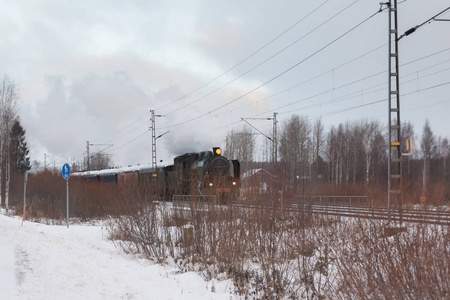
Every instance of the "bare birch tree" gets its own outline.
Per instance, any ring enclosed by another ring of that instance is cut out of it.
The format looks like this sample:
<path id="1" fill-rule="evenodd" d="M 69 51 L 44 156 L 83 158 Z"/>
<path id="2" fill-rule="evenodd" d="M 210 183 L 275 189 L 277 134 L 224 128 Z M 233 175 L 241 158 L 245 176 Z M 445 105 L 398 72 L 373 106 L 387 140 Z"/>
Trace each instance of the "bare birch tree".
<path id="1" fill-rule="evenodd" d="M 306 175 L 309 175 L 309 161 L 310 163 L 309 149 L 311 142 L 311 126 L 309 121 L 306 116 L 301 117 L 297 115 L 293 115 L 290 119 L 285 122 L 281 132 L 279 151 L 281 161 L 290 166 L 290 178 L 295 180 L 296 176 L 300 176 L 304 179 Z"/>
<path id="2" fill-rule="evenodd" d="M 374 121 L 370 122 L 365 121 L 363 125 L 363 144 L 365 156 L 365 187 L 369 187 L 370 180 L 373 174 L 372 168 L 375 163 L 374 159 L 376 147 L 378 141 L 378 137 L 382 135 L 382 131 L 380 123 Z"/>
<path id="3" fill-rule="evenodd" d="M 111 157 L 107 154 L 99 153 L 93 154 L 95 155 L 90 156 L 90 169 L 93 170 L 99 170 L 111 168 L 113 164 Z M 85 159 L 84 165 L 87 166 L 87 159 L 85 156 L 84 161 Z"/>
<path id="4" fill-rule="evenodd" d="M 255 149 L 255 137 L 252 130 L 249 126 L 244 126 L 239 129 L 228 132 L 226 138 L 226 143 L 225 154 L 228 158 L 233 159 L 237 159 L 241 162 L 244 173 L 248 168 L 249 163 L 252 162 Z"/>
<path id="5" fill-rule="evenodd" d="M 313 159 L 315 160 L 320 156 L 322 156 L 322 153 L 324 148 L 325 142 L 324 131 L 324 127 L 323 123 L 321 119 L 319 119 L 314 123 L 313 128 L 312 147 L 313 155 Z"/>
<path id="6" fill-rule="evenodd" d="M 17 89 L 15 83 L 5 76 L 2 81 L 0 87 L 0 200 L 1 206 L 8 208 L 9 204 L 10 169 L 10 151 L 11 137 L 10 133 L 16 116 L 16 110 L 15 106 L 17 98 Z"/>
<path id="7" fill-rule="evenodd" d="M 447 172 L 448 174 L 447 167 L 447 162 L 449 157 L 450 151 L 450 147 L 449 143 L 448 138 L 443 138 L 441 144 L 440 150 L 442 159 L 443 175 L 443 180 L 445 184 L 447 181 Z"/>
<path id="8" fill-rule="evenodd" d="M 326 145 L 326 159 L 328 160 L 329 164 L 329 170 L 328 172 L 330 177 L 329 178 L 331 184 L 333 185 L 336 179 L 336 172 L 335 172 L 338 161 L 337 140 L 337 132 L 336 127 L 332 126 L 327 136 Z"/>
<path id="9" fill-rule="evenodd" d="M 426 196 L 428 192 L 427 188 L 428 186 L 430 174 L 430 160 L 436 152 L 436 139 L 430 127 L 428 119 L 426 119 L 423 130 L 421 141 L 421 150 L 423 157 L 424 162 L 423 173 L 423 195 Z"/>

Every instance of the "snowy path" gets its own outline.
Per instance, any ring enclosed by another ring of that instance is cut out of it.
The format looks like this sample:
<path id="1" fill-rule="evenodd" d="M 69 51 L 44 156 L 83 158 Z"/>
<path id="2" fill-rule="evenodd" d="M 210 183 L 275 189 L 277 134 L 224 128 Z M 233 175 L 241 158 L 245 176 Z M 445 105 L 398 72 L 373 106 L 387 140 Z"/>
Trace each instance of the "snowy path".
<path id="1" fill-rule="evenodd" d="M 0 289 L 1 299 L 12 299 L 16 293 L 16 282 L 15 267 L 14 246 L 8 243 L 9 238 L 5 235 L 9 235 L 8 231 L 1 228 L 0 237 Z"/>
<path id="2" fill-rule="evenodd" d="M 16 217 L 8 217 L 0 213 L 0 299 L 164 299 L 238 299 L 228 293 L 229 282 L 214 282 L 216 293 L 211 292 L 212 282 L 206 282 L 198 275 L 194 273 L 178 274 L 175 268 L 168 266 L 152 265 L 149 261 L 126 255 L 109 241 L 102 238 L 101 226 L 71 225 L 69 229 L 64 226 L 50 226 L 27 222 L 20 228 L 20 219 Z"/>

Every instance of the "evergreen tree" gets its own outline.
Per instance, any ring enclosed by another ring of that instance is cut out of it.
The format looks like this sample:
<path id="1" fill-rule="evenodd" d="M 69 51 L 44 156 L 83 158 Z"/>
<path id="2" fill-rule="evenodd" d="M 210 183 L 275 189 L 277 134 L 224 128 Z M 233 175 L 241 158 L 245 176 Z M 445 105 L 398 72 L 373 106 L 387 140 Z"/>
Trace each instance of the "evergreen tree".
<path id="1" fill-rule="evenodd" d="M 27 144 L 25 140 L 25 134 L 26 132 L 21 125 L 19 120 L 16 119 L 11 130 L 11 149 L 10 147 L 11 155 L 11 173 L 17 173 L 22 174 L 31 169 L 30 159 L 28 156 L 29 150 Z"/>

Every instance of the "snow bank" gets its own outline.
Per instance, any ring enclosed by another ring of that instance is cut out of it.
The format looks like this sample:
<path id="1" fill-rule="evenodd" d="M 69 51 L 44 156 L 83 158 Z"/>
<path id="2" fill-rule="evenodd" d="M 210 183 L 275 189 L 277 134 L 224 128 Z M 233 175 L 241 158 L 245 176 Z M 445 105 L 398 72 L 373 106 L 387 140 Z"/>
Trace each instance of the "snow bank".
<path id="1" fill-rule="evenodd" d="M 87 225 L 53 226 L 27 222 L 20 228 L 21 220 L 17 217 L 10 217 L 0 214 L 0 299 L 228 299 L 238 299 L 229 293 L 230 282 L 205 282 L 199 274 L 191 273 L 180 274 L 175 267 L 154 265 L 149 261 L 124 254 L 119 248 L 115 248 L 112 242 L 106 239 L 105 227 Z"/>

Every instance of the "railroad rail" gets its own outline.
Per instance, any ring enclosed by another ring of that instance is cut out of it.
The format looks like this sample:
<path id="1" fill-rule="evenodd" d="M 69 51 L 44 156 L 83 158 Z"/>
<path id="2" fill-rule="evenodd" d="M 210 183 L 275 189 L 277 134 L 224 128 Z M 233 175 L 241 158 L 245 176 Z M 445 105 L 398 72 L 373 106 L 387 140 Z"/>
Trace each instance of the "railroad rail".
<path id="1" fill-rule="evenodd" d="M 450 226 L 450 211 L 441 210 L 419 209 L 409 209 L 404 208 L 401 210 L 397 207 L 391 208 L 390 216 L 387 208 L 374 208 L 368 196 L 323 196 L 305 197 L 299 196 L 289 200 L 273 202 L 269 200 L 240 200 L 227 204 L 218 204 L 214 196 L 207 196 L 195 195 L 191 196 L 181 195 L 174 195 L 173 200 L 174 207 L 187 207 L 189 202 L 194 201 L 201 205 L 202 209 L 207 209 L 208 205 L 230 205 L 237 207 L 259 209 L 277 209 L 292 212 L 301 212 L 341 217 L 381 220 L 404 223 L 418 223 L 442 225 Z"/>
<path id="2" fill-rule="evenodd" d="M 369 199 L 361 196 L 353 197 L 352 196 L 336 197 L 330 202 L 331 196 L 325 197 L 316 197 L 319 202 L 307 201 L 299 201 L 295 197 L 293 202 L 278 203 L 274 205 L 273 203 L 254 201 L 242 201 L 234 202 L 233 205 L 242 207 L 259 208 L 270 207 L 276 209 L 282 209 L 288 211 L 296 212 L 301 211 L 307 213 L 344 217 L 380 220 L 389 220 L 389 213 L 387 208 L 375 208 L 369 204 Z M 407 209 L 391 208 L 390 216 L 390 220 L 394 222 L 407 223 L 423 223 L 450 226 L 450 211 L 422 209 Z"/>
<path id="3" fill-rule="evenodd" d="M 343 206 L 318 205 L 314 204 L 310 205 L 292 204 L 290 209 L 295 209 L 303 211 L 310 211 L 317 214 L 330 215 L 344 217 L 363 218 L 368 219 L 385 220 L 389 220 L 388 208 L 382 208 L 357 207 Z M 423 223 L 450 226 L 450 212 L 448 211 L 425 210 L 413 209 L 391 209 L 390 219 L 395 222 L 406 223 Z"/>
<path id="4" fill-rule="evenodd" d="M 364 195 L 362 196 L 353 196 L 355 195 L 349 196 L 300 196 L 296 195 L 298 196 L 294 196 L 293 201 L 297 203 L 300 202 L 304 202 L 322 204 L 346 205 L 355 206 L 368 206 L 372 207 L 373 204 L 369 196 Z"/>

